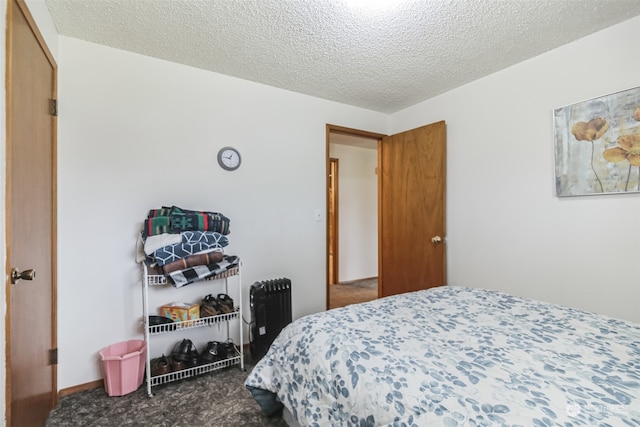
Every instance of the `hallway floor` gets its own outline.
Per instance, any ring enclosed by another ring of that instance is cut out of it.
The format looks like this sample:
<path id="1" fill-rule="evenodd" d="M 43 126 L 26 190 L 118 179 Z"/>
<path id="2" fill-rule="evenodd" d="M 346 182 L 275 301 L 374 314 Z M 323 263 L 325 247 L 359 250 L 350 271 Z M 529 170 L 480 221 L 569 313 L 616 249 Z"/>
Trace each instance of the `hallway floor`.
<path id="1" fill-rule="evenodd" d="M 329 297 L 330 303 L 329 305 L 330 309 L 345 306 L 351 304 L 369 301 L 377 298 L 378 294 L 378 284 L 377 277 L 353 281 L 330 285 Z"/>

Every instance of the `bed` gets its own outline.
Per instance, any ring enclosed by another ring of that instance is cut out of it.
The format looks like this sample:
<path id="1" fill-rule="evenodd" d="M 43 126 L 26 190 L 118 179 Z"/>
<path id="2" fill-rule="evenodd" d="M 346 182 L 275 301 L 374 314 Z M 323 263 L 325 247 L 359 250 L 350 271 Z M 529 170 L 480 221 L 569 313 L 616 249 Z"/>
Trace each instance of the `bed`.
<path id="1" fill-rule="evenodd" d="M 314 426 L 604 426 L 640 426 L 640 325 L 572 308 L 549 304 L 489 290 L 445 286 L 389 297 L 306 316 L 287 326 L 274 341 L 266 355 L 257 363 L 246 379 L 245 385 L 266 415 L 272 415 L 283 409 L 289 425 Z"/>

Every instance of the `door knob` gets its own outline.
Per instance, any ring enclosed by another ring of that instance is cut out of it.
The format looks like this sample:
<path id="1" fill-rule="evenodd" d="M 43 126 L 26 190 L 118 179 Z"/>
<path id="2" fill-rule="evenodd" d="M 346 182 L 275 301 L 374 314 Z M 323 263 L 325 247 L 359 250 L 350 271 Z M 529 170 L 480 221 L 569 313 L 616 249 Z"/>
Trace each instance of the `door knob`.
<path id="1" fill-rule="evenodd" d="M 441 243 L 442 242 L 442 238 L 439 236 L 435 236 L 431 238 L 431 242 L 435 245 L 437 245 Z"/>
<path id="2" fill-rule="evenodd" d="M 20 272 L 15 268 L 12 268 L 11 273 L 11 282 L 12 284 L 16 284 L 19 280 L 23 279 L 24 280 L 34 280 L 35 278 L 36 273 L 34 269 L 30 269 Z"/>

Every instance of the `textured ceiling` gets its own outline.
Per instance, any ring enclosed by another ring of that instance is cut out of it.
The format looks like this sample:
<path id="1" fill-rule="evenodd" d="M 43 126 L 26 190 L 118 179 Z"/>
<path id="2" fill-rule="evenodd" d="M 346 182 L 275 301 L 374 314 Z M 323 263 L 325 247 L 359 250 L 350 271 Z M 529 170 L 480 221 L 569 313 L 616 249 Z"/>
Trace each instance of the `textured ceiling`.
<path id="1" fill-rule="evenodd" d="M 349 8 L 346 0 L 46 0 L 59 34 L 196 67 L 330 100 L 387 113 L 392 113 L 602 29 L 640 14 L 640 0 L 399 0 L 396 9 L 371 10 L 361 7 Z"/>

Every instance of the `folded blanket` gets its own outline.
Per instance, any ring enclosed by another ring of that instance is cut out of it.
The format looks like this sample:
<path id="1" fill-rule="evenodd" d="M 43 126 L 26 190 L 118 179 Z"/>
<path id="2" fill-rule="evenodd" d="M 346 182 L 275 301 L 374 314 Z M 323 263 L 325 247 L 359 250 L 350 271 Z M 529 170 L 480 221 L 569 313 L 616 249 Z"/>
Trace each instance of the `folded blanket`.
<path id="1" fill-rule="evenodd" d="M 157 217 L 147 218 L 144 223 L 143 234 L 143 239 L 145 239 L 149 236 L 157 235 L 171 232 L 171 224 L 170 217 L 166 216 L 159 216 Z"/>
<path id="2" fill-rule="evenodd" d="M 190 255 L 183 258 L 164 265 L 162 268 L 165 275 L 175 271 L 182 270 L 191 267 L 210 264 L 217 263 L 223 260 L 223 252 L 218 250 Z"/>
<path id="3" fill-rule="evenodd" d="M 200 252 L 204 252 L 211 249 L 222 249 L 228 245 L 228 237 L 216 232 L 190 231 L 186 231 L 180 234 L 182 241 L 179 243 L 166 246 L 159 249 L 153 252 L 153 259 L 161 266 L 182 259 L 186 257 Z"/>
<path id="4" fill-rule="evenodd" d="M 183 231 L 209 231 L 218 232 L 225 235 L 229 234 L 230 228 L 230 219 L 218 212 L 198 211 L 183 209 L 176 206 L 168 207 L 164 206 L 161 208 L 150 210 L 144 224 L 143 235 L 144 240 L 148 237 L 165 233 L 179 233 Z"/>
<path id="5" fill-rule="evenodd" d="M 222 261 L 206 265 L 201 265 L 169 273 L 168 278 L 173 284 L 176 287 L 181 287 L 189 284 L 224 272 L 238 265 L 239 265 L 240 259 L 236 256 L 228 255 L 224 255 Z"/>
<path id="6" fill-rule="evenodd" d="M 163 247 L 182 242 L 182 238 L 180 234 L 161 233 L 161 234 L 148 236 L 144 241 L 144 252 L 146 255 L 150 255 L 157 250 Z"/>
<path id="7" fill-rule="evenodd" d="M 170 216 L 172 209 L 171 207 L 164 207 L 157 209 L 153 209 L 149 211 L 148 218 L 152 218 L 162 216 L 166 217 Z"/>
<path id="8" fill-rule="evenodd" d="M 172 233 L 178 233 L 184 231 L 190 231 L 194 230 L 205 231 L 214 231 L 225 235 L 229 233 L 230 220 L 221 213 L 204 212 L 202 213 L 190 213 L 172 212 L 170 216 L 170 229 Z"/>

